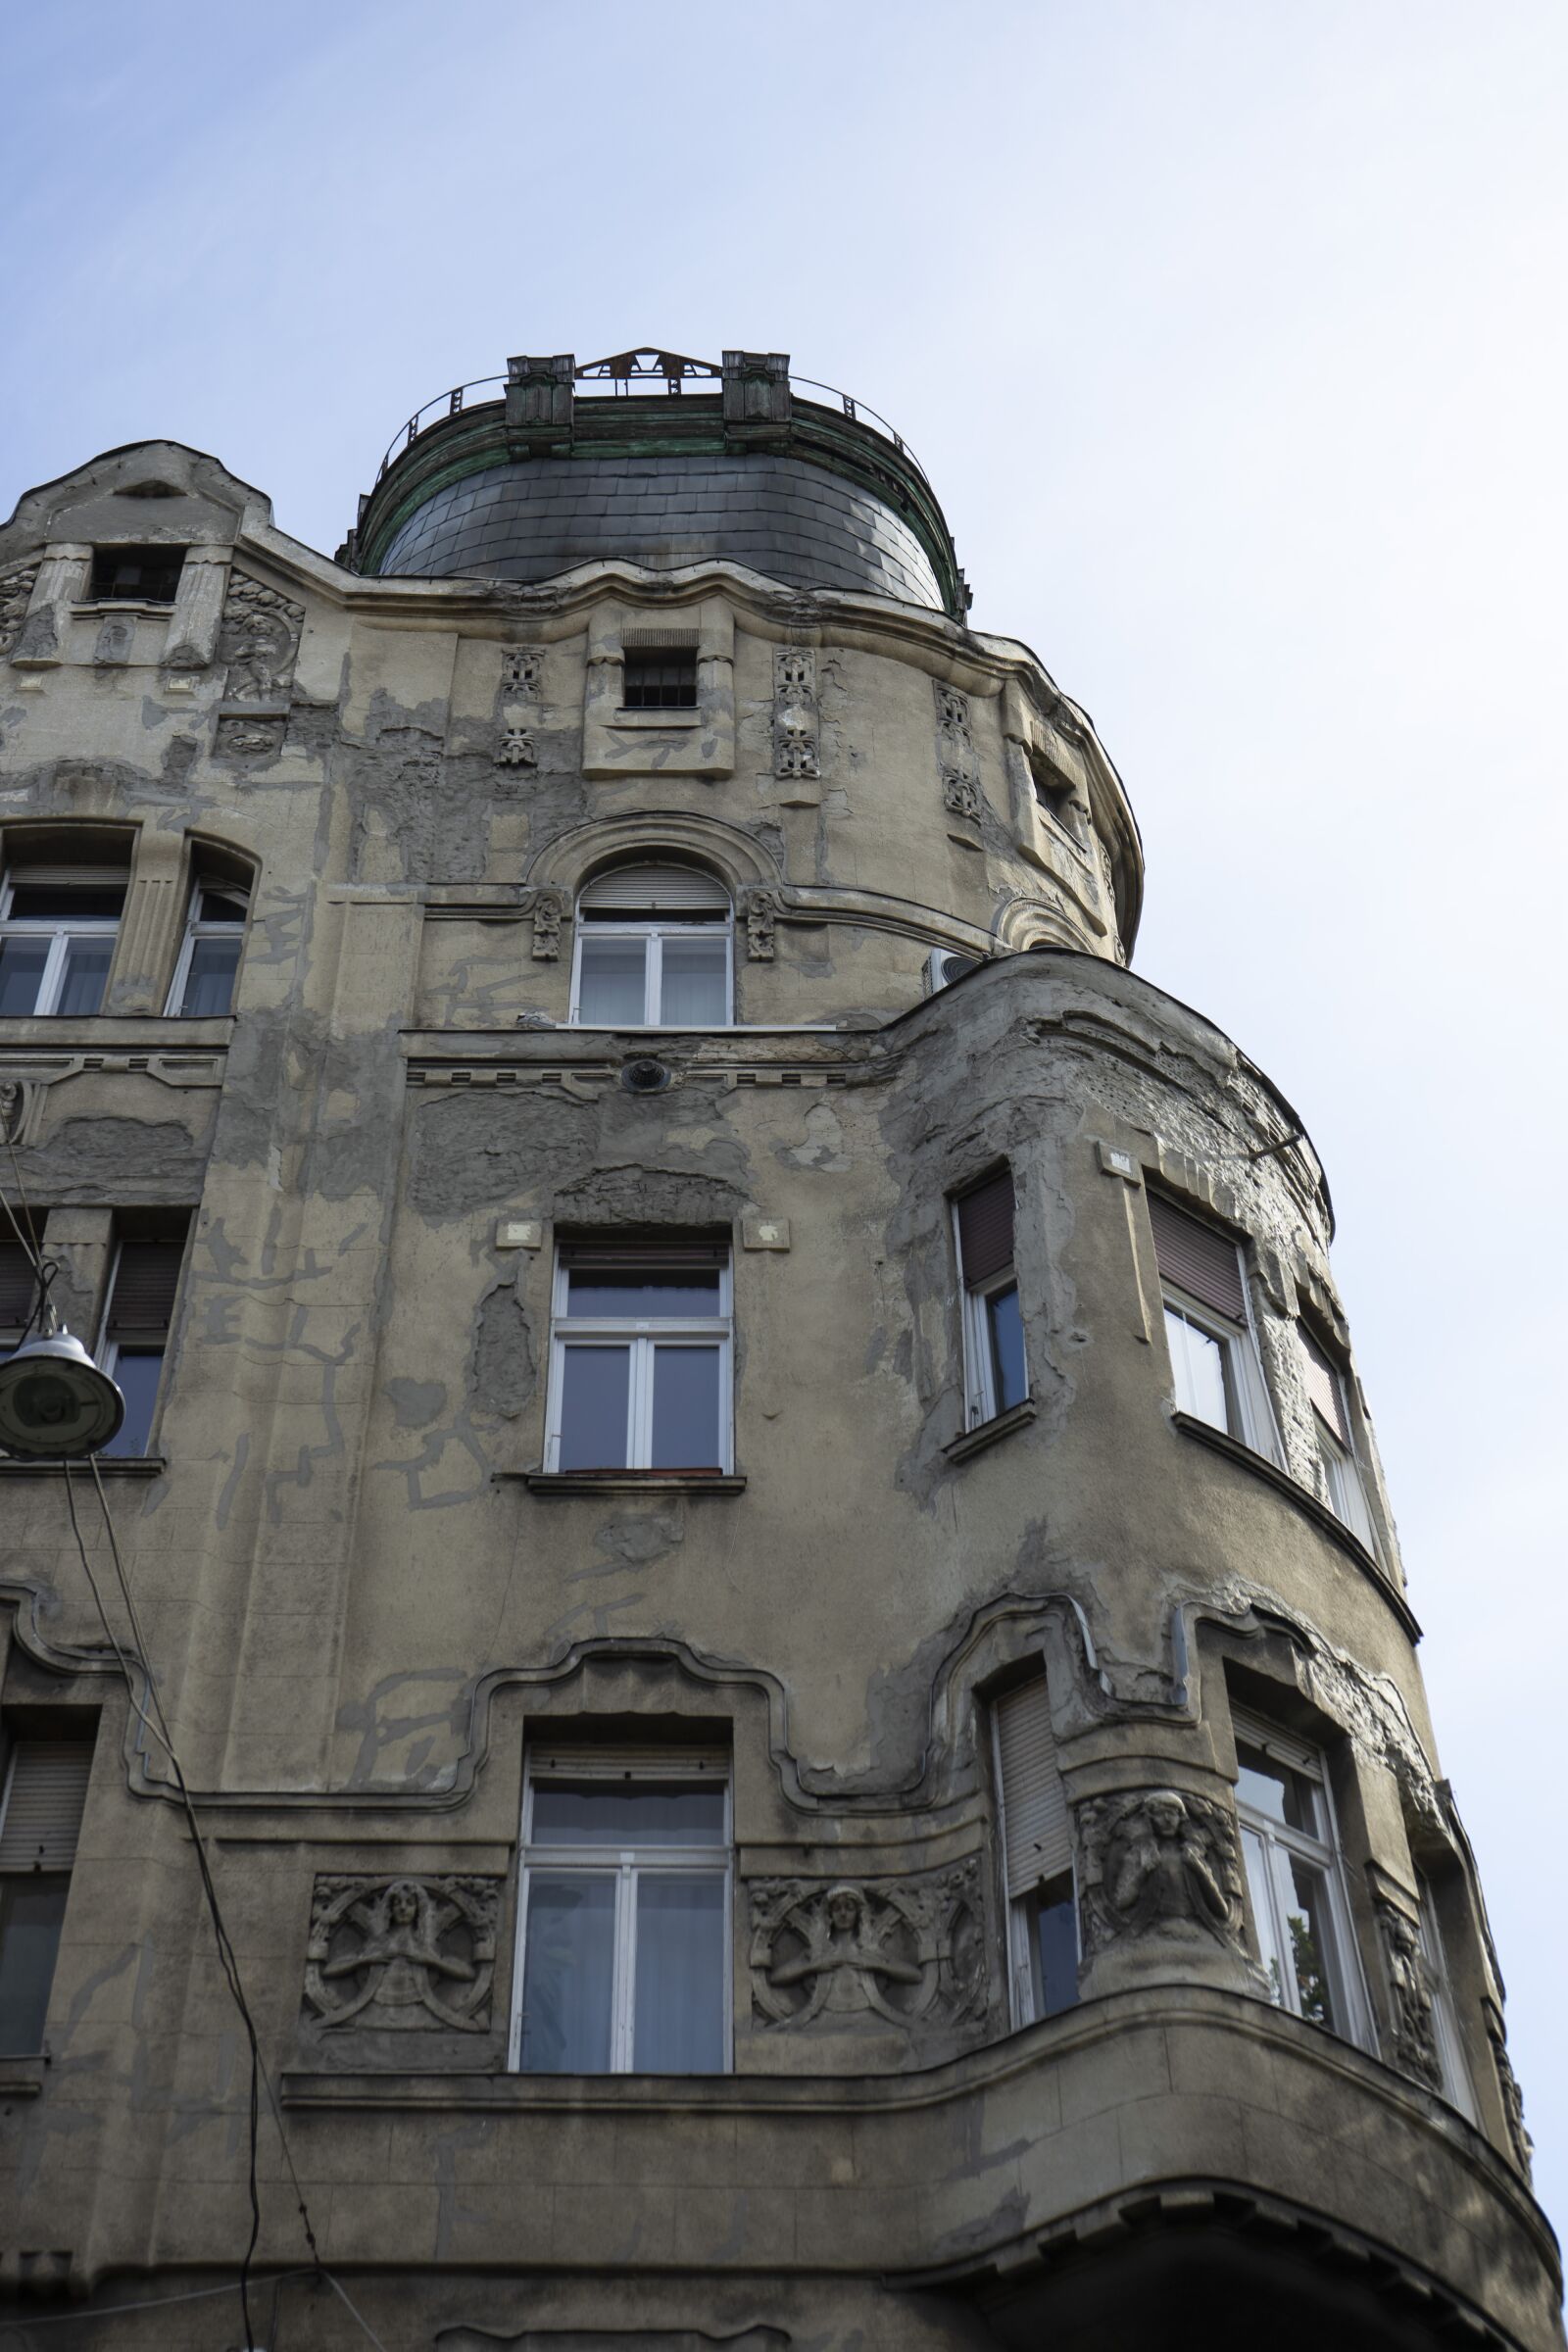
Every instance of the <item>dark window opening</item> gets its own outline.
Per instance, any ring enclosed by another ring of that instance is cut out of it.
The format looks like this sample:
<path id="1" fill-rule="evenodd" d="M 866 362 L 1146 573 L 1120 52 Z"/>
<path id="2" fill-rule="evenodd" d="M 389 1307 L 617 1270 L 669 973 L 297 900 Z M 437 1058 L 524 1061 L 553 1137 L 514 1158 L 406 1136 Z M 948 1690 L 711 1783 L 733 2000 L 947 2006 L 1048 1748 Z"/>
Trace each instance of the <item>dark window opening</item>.
<path id="1" fill-rule="evenodd" d="M 142 1456 L 149 1450 L 184 1249 L 184 1236 L 167 1239 L 124 1238 L 120 1243 L 108 1298 L 102 1363 L 120 1387 L 125 1399 L 125 1415 L 119 1433 L 101 1449 L 106 1455 Z"/>
<path id="2" fill-rule="evenodd" d="M 182 547 L 111 547 L 94 550 L 90 595 L 93 601 L 137 601 L 161 604 L 172 604 L 186 552 Z"/>
<path id="3" fill-rule="evenodd" d="M 674 709 L 697 707 L 697 652 L 665 648 L 647 650 L 627 648 L 623 655 L 623 709 Z"/>

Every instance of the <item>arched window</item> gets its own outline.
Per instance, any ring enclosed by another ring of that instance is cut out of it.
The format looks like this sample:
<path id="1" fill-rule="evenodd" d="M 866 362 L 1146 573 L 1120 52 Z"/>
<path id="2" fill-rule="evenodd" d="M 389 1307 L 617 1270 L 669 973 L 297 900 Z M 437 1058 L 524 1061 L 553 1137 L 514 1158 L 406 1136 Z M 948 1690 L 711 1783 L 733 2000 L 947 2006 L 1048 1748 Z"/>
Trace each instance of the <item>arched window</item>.
<path id="1" fill-rule="evenodd" d="M 730 1025 L 732 944 L 731 902 L 715 877 L 696 866 L 645 864 L 614 866 L 596 875 L 580 895 L 570 1019 L 578 1025 L 618 1028 L 668 1027 L 710 1029 Z"/>

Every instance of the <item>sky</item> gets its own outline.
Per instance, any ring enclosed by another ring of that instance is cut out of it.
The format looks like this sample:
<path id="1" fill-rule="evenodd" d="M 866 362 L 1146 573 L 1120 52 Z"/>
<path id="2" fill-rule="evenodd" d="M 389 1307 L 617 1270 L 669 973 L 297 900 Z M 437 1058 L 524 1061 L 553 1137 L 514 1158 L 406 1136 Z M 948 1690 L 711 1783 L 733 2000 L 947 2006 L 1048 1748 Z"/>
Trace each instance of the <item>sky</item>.
<path id="1" fill-rule="evenodd" d="M 107 447 L 156 435 L 195 444 L 272 496 L 279 526 L 330 554 L 401 418 L 447 385 L 500 371 L 510 352 L 772 349 L 891 416 L 936 482 L 975 593 L 974 625 L 1026 640 L 1094 718 L 1141 818 L 1150 875 L 1136 967 L 1228 1030 L 1299 1110 L 1329 1169 L 1339 1221 L 1336 1259 L 1395 1501 L 1442 1754 L 1476 1848 L 1509 1992 L 1510 2034 L 1548 2213 L 1568 2219 L 1568 2061 L 1558 2028 L 1567 1880 L 1547 1732 L 1562 1710 L 1560 1175 L 1568 1135 L 1557 1058 L 1564 758 L 1556 673 L 1564 633 L 1568 9 L 1504 0 L 1052 0 L 965 9 L 919 0 L 798 0 L 785 12 L 678 0 L 271 3 L 266 10 L 78 0 L 24 12 L 8 15 L 8 343 L 0 384 L 0 505 Z"/>

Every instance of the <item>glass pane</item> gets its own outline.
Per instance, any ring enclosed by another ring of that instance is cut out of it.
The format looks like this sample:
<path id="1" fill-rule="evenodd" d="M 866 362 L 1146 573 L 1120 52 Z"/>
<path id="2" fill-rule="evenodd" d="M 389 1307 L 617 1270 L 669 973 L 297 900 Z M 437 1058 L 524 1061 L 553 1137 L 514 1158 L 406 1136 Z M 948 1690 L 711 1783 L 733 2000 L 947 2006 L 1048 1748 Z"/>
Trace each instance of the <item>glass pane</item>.
<path id="1" fill-rule="evenodd" d="M 1069 1874 L 1043 1886 L 1035 1899 L 1036 2014 L 1040 2017 L 1051 2017 L 1076 2004 L 1078 1997 L 1078 1944 L 1076 1911 L 1071 1878 Z"/>
<path id="2" fill-rule="evenodd" d="M 719 1313 L 720 1268 L 685 1267 L 570 1268 L 568 1272 L 568 1311 L 571 1315 L 620 1319 L 713 1317 Z"/>
<path id="3" fill-rule="evenodd" d="M 1309 2021 L 1333 2029 L 1338 2023 L 1333 1988 L 1336 1961 L 1324 1872 L 1292 1856 L 1286 1857 L 1295 1900 L 1288 1907 L 1286 1921 L 1300 2016 Z"/>
<path id="4" fill-rule="evenodd" d="M 33 1876 L 0 1879 L 0 2054 L 33 2054 L 42 2050 L 46 2012 L 69 1885 L 66 1877 Z"/>
<path id="5" fill-rule="evenodd" d="M 642 1025 L 646 1017 L 646 941 L 640 938 L 597 937 L 584 935 L 580 951 L 579 1020 L 585 1024 L 611 1026 Z"/>
<path id="6" fill-rule="evenodd" d="M 1319 1791 L 1307 1777 L 1257 1749 L 1239 1740 L 1237 1749 L 1240 1772 L 1237 1789 L 1238 1802 L 1257 1813 L 1317 1838 L 1326 1836 Z"/>
<path id="7" fill-rule="evenodd" d="M 64 974 L 55 1010 L 60 1014 L 92 1015 L 100 1009 L 113 951 L 113 940 L 109 938 L 82 937 L 71 939 L 67 946 Z"/>
<path id="8" fill-rule="evenodd" d="M 1022 1401 L 1028 1394 L 1021 1322 L 1016 1284 L 986 1297 L 985 1306 L 991 1346 L 996 1408 L 1000 1413 Z"/>
<path id="9" fill-rule="evenodd" d="M 205 938 L 194 941 L 180 1011 L 191 1018 L 220 1016 L 229 1012 L 240 953 L 240 942 L 237 937 L 229 939 Z"/>
<path id="10" fill-rule="evenodd" d="M 659 1020 L 667 1025 L 721 1026 L 727 1024 L 727 941 L 721 936 L 696 939 L 665 937 L 662 943 L 662 991 Z"/>
<path id="11" fill-rule="evenodd" d="M 718 1347 L 656 1346 L 654 1349 L 654 1399 L 651 1466 L 658 1468 L 718 1468 L 721 1464 L 718 1418 L 720 1350 Z"/>
<path id="12" fill-rule="evenodd" d="M 39 884 L 30 886 L 19 879 L 14 887 L 10 911 L 16 920 L 45 920 L 65 922 L 97 920 L 118 921 L 123 909 L 124 886 L 102 887 Z"/>
<path id="13" fill-rule="evenodd" d="M 605 1846 L 616 1848 L 722 1843 L 725 1836 L 725 1785 L 717 1778 L 710 1784 L 634 1780 L 617 1783 L 537 1782 L 533 1791 L 532 1835 L 534 1843 Z"/>
<path id="14" fill-rule="evenodd" d="M 125 1417 L 116 1437 L 99 1450 L 108 1455 L 140 1455 L 148 1451 L 152 1422 L 166 1351 L 162 1348 L 120 1347 L 113 1376 L 125 1399 Z"/>
<path id="15" fill-rule="evenodd" d="M 563 1394 L 559 1469 L 626 1468 L 627 1454 L 630 1349 L 627 1346 L 572 1346 L 563 1350 Z"/>
<path id="16" fill-rule="evenodd" d="M 205 888 L 199 895 L 195 919 L 203 923 L 228 923 L 242 928 L 246 918 L 246 905 L 238 896 Z"/>
<path id="17" fill-rule="evenodd" d="M 722 2072 L 725 2048 L 723 2002 L 724 1983 L 725 1886 L 719 1875 L 679 1877 L 651 1872 L 640 1874 L 637 1883 L 637 1927 L 633 2066 L 639 2072 L 670 2074 Z"/>
<path id="18" fill-rule="evenodd" d="M 615 1882 L 612 1877 L 531 1874 L 527 1907 L 520 2057 L 521 2071 L 541 2073 L 602 2073 L 610 2070 L 614 1936 Z"/>
<path id="19" fill-rule="evenodd" d="M 1223 1345 L 1167 1304 L 1165 1311 L 1166 1334 L 1175 1377 L 1175 1399 L 1179 1408 L 1222 1430 L 1229 1430 Z"/>
<path id="20" fill-rule="evenodd" d="M 1244 1829 L 1242 1838 L 1250 1906 L 1259 1947 L 1261 1963 L 1269 1978 L 1272 1999 L 1282 2007 L 1286 2002 L 1286 1988 L 1283 1979 L 1271 1898 L 1267 1848 L 1261 1837 L 1255 1832 Z"/>
<path id="21" fill-rule="evenodd" d="M 13 936 L 0 940 L 0 1016 L 23 1017 L 35 1010 L 50 945 L 47 940 Z"/>

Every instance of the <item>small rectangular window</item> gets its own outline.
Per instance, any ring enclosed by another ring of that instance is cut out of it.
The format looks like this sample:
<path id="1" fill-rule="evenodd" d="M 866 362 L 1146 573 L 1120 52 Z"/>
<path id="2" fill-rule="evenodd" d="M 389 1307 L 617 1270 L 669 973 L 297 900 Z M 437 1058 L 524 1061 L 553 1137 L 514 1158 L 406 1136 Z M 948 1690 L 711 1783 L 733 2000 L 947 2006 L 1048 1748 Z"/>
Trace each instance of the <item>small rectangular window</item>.
<path id="1" fill-rule="evenodd" d="M 133 601 L 167 605 L 173 603 L 186 551 L 180 547 L 153 546 L 148 547 L 113 546 L 94 550 L 90 594 L 93 602 Z"/>
<path id="2" fill-rule="evenodd" d="M 1280 1457 L 1277 1435 L 1253 1338 L 1240 1249 L 1234 1239 L 1150 1190 L 1147 1196 L 1164 1301 L 1164 1321 L 1178 1409 L 1224 1431 L 1274 1461 Z"/>
<path id="3" fill-rule="evenodd" d="M 1001 1794 L 1002 1841 L 1008 1919 L 1009 1973 L 1014 2026 L 1019 2027 L 1076 2004 L 1078 1997 L 1079 1935 L 1068 1810 L 1052 1729 L 1046 1677 L 1041 1674 L 999 1698 L 993 1709 L 996 1776 Z"/>
<path id="4" fill-rule="evenodd" d="M 149 1451 L 184 1249 L 184 1237 L 162 1239 L 123 1238 L 118 1245 L 108 1295 L 99 1360 L 125 1396 L 125 1415 L 119 1433 L 102 1450 L 110 1456 L 140 1456 Z"/>
<path id="5" fill-rule="evenodd" d="M 721 1474 L 731 1467 L 730 1408 L 731 1302 L 729 1250 L 719 1244 L 633 1245 L 563 1244 L 557 1259 L 546 1469 L 554 1471 L 631 1470 Z"/>
<path id="6" fill-rule="evenodd" d="M 1375 1539 L 1348 1411 L 1344 1376 L 1303 1323 L 1298 1327 L 1304 1357 L 1307 1393 L 1310 1398 L 1326 1491 L 1335 1513 L 1369 1549 L 1375 1551 Z"/>
<path id="7" fill-rule="evenodd" d="M 530 1751 L 525 1781 L 517 1986 L 509 2062 L 514 2071 L 544 2074 L 697 2074 L 728 2071 L 730 2034 L 730 1833 L 727 1770 L 716 1753 L 647 1753 L 619 1758 L 613 1750 Z"/>
<path id="8" fill-rule="evenodd" d="M 45 2021 L 91 1765 L 92 1743 L 89 1740 L 18 1740 L 12 1743 L 0 1795 L 0 2055 L 29 2055 L 42 2051 Z"/>
<path id="9" fill-rule="evenodd" d="M 1028 1377 L 1013 1253 L 1014 1192 L 1011 1170 L 1004 1170 L 954 1200 L 954 1211 L 960 1275 L 962 1282 L 967 1423 L 974 1428 L 1020 1403 L 1028 1396 Z"/>
<path id="10" fill-rule="evenodd" d="M 168 1009 L 180 1017 L 218 1017 L 230 1012 L 248 913 L 247 896 L 235 886 L 198 878 L 188 909 L 185 933 Z"/>
<path id="11" fill-rule="evenodd" d="M 1277 2004 L 1344 2037 L 1365 2045 L 1366 2016 L 1325 1768 L 1321 1753 L 1259 1719 L 1233 1712 L 1239 1769 L 1237 1804 L 1250 1908 L 1261 1959 Z"/>
<path id="12" fill-rule="evenodd" d="M 122 868 L 13 867 L 0 888 L 0 1017 L 94 1015 L 101 1009 L 129 876 Z"/>
<path id="13" fill-rule="evenodd" d="M 666 647 L 641 648 L 628 645 L 623 652 L 622 707 L 629 710 L 695 709 L 698 697 L 697 650 Z"/>

